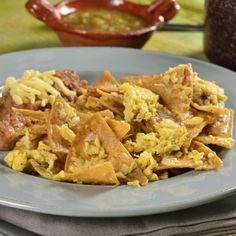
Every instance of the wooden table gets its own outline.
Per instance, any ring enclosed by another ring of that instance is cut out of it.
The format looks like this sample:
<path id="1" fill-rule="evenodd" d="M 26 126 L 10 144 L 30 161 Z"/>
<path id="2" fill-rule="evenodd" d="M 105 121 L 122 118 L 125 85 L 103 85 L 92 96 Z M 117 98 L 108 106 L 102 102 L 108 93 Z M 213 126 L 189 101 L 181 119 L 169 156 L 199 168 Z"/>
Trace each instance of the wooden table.
<path id="1" fill-rule="evenodd" d="M 35 48 L 54 47 L 61 47 L 62 45 L 53 31 L 42 23 L 34 18 L 25 10 L 24 5 L 27 0 L 0 0 L 0 54 L 16 51 Z M 203 52 L 203 32 L 165 31 L 156 31 L 143 48 L 145 50 L 160 51 L 197 58 L 202 59 L 206 59 Z M 182 8 L 176 18 L 171 22 L 176 23 L 198 24 L 203 22 L 203 0 L 178 0 Z M 134 0 L 144 3 L 152 0 Z M 58 2 L 58 0 L 50 0 L 54 3 Z"/>

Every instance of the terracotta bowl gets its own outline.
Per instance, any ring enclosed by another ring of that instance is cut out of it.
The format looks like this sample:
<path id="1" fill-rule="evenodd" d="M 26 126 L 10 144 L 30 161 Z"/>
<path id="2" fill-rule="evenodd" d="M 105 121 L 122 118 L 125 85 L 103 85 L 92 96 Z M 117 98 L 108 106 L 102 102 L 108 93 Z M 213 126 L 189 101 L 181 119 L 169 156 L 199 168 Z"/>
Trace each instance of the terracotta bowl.
<path id="1" fill-rule="evenodd" d="M 28 0 L 26 4 L 26 8 L 33 16 L 42 21 L 56 32 L 64 46 L 115 46 L 126 47 L 141 48 L 150 37 L 155 30 L 162 25 L 163 22 L 172 19 L 177 14 L 179 7 L 175 0 L 157 0 L 147 6 L 137 4 L 123 0 L 74 0 L 62 1 L 60 4 L 52 5 L 46 0 Z M 147 22 L 147 27 L 138 30 L 125 33 L 95 32 L 95 31 L 82 29 L 78 26 L 65 24 L 62 19 L 67 15 L 89 8 L 97 8 L 114 9 L 126 12 L 140 17 Z"/>

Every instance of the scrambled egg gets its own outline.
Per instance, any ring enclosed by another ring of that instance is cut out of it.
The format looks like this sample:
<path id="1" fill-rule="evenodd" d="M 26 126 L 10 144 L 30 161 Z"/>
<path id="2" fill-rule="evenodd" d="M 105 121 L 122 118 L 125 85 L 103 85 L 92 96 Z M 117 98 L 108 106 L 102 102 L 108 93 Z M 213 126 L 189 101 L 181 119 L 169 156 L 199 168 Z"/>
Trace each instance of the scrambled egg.
<path id="1" fill-rule="evenodd" d="M 30 166 L 29 162 L 30 158 L 35 160 L 42 165 L 47 167 L 47 170 L 51 170 L 53 168 L 55 160 L 57 160 L 57 155 L 51 152 L 51 148 L 43 143 L 44 142 L 39 142 L 38 148 L 33 150 L 25 150 L 27 151 L 21 150 L 14 150 L 8 153 L 4 160 L 8 166 L 17 171 L 24 171 Z"/>
<path id="2" fill-rule="evenodd" d="M 218 105 L 223 102 L 227 100 L 227 96 L 224 95 L 224 90 L 213 82 L 208 81 L 200 79 L 201 78 L 196 78 L 194 82 L 193 91 L 193 102 L 195 102 L 200 105 Z"/>
<path id="3" fill-rule="evenodd" d="M 74 173 L 78 171 L 81 168 L 85 168 L 101 163 L 105 162 L 105 157 L 106 159 L 107 155 L 103 146 L 102 146 L 100 141 L 97 135 L 90 133 L 88 137 L 86 137 L 83 148 L 83 150 L 86 154 L 88 157 L 88 159 L 86 160 L 81 158 L 77 158 L 76 154 L 73 155 L 71 159 L 72 159 L 73 164 L 71 165 L 70 166 L 69 170 Z"/>
<path id="4" fill-rule="evenodd" d="M 124 93 L 123 103 L 125 107 L 124 114 L 125 121 L 130 122 L 134 121 L 139 122 L 143 120 L 147 120 L 149 119 L 156 114 L 157 109 L 162 106 L 158 103 L 159 96 L 151 91 L 147 89 L 136 86 L 133 86 L 127 83 L 124 83 L 119 87 L 120 91 Z"/>
<path id="5" fill-rule="evenodd" d="M 147 151 L 143 151 L 145 152 L 142 152 L 136 160 L 136 161 L 138 165 L 141 169 L 145 175 L 150 181 L 154 181 L 158 180 L 158 177 L 156 173 L 152 173 L 155 172 L 158 165 L 156 161 L 153 157 L 152 154 Z"/>
<path id="6" fill-rule="evenodd" d="M 164 157 L 175 151 L 178 151 L 183 145 L 187 135 L 187 129 L 183 126 L 177 124 L 171 120 L 165 119 L 160 122 L 155 124 L 156 132 L 148 133 L 147 134 L 143 133 L 137 133 L 136 138 L 134 142 L 130 140 L 126 141 L 125 146 L 129 152 L 133 153 L 137 158 L 135 159 L 138 165 L 141 169 L 146 177 L 151 181 L 159 180 L 158 174 L 154 173 L 158 169 L 158 164 L 154 156 Z M 165 178 L 165 176 L 162 177 Z"/>
<path id="7" fill-rule="evenodd" d="M 162 156 L 170 153 L 174 151 L 178 151 L 182 146 L 185 140 L 188 133 L 186 127 L 182 126 L 179 125 L 172 121 L 168 119 L 164 119 L 164 120 L 158 123 L 157 122 L 155 126 L 156 130 L 156 133 L 150 133 L 146 134 L 142 133 L 137 133 L 135 143 L 130 140 L 126 141 L 125 146 L 128 150 L 129 152 L 134 153 L 138 153 L 146 150 L 148 152 L 154 154 L 154 153 Z"/>
<path id="8" fill-rule="evenodd" d="M 75 126 L 80 122 L 80 118 L 77 113 L 75 108 L 74 108 L 68 103 L 63 99 L 59 98 L 56 98 L 59 100 L 52 106 L 55 106 L 55 112 L 58 112 L 59 118 L 63 123 L 67 123 L 70 129 L 71 128 Z M 60 109 L 59 111 L 57 110 Z"/>
<path id="9" fill-rule="evenodd" d="M 92 142 L 90 141 L 91 142 L 86 141 L 85 143 L 84 150 L 90 157 L 98 157 L 100 159 L 106 158 L 107 156 L 107 155 L 103 146 L 102 146 L 100 141 L 98 137 L 96 136 L 98 135 L 94 135 L 93 141 Z"/>

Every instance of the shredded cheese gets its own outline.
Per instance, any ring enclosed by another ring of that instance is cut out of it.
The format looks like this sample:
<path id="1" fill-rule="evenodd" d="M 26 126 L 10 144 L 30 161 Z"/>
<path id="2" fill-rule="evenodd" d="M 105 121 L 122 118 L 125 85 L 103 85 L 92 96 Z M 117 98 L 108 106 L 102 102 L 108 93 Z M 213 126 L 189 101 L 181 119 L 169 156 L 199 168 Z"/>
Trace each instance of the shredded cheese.
<path id="1" fill-rule="evenodd" d="M 40 73 L 39 71 L 31 70 L 27 70 L 18 81 L 15 77 L 8 77 L 5 84 L 5 89 L 8 89 L 11 96 L 14 102 L 19 105 L 30 103 L 34 103 L 37 99 L 41 101 L 41 107 L 45 107 L 48 103 L 52 105 L 55 101 L 56 97 L 61 95 L 59 91 L 53 86 L 56 85 L 65 96 L 75 96 L 76 94 L 75 92 L 70 90 L 63 84 L 62 80 L 55 76 L 55 71 L 53 70 Z"/>

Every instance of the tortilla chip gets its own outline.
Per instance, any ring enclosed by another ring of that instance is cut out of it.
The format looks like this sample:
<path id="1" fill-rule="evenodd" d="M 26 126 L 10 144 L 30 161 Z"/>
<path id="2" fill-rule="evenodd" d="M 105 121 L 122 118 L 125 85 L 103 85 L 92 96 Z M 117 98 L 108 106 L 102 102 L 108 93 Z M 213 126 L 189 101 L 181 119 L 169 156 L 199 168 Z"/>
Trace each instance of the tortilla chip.
<path id="1" fill-rule="evenodd" d="M 35 119 L 37 119 L 42 120 L 46 118 L 46 112 L 38 110 L 34 110 L 24 109 L 14 108 L 14 107 L 12 108 L 14 112 L 25 116 L 29 116 Z"/>
<path id="2" fill-rule="evenodd" d="M 103 73 L 98 79 L 95 83 L 94 86 L 95 87 L 103 91 L 110 92 L 116 91 L 118 90 L 118 86 L 116 85 L 118 85 L 116 80 L 113 76 L 110 71 L 105 70 Z"/>
<path id="3" fill-rule="evenodd" d="M 206 135 L 202 134 L 195 138 L 195 140 L 196 140 L 206 145 L 211 145 L 209 144 L 215 145 L 229 149 L 232 148 L 235 143 L 235 140 L 231 138 L 219 137 L 221 136 Z"/>
<path id="4" fill-rule="evenodd" d="M 191 149 L 196 150 L 201 153 L 201 152 L 204 153 L 203 160 L 203 165 L 195 169 L 199 170 L 210 170 L 220 168 L 223 164 L 222 160 L 218 157 L 216 153 L 202 143 L 194 140 L 191 145 Z"/>
<path id="5" fill-rule="evenodd" d="M 99 89 L 96 89 L 97 94 L 96 95 L 98 96 L 88 96 L 85 104 L 86 108 L 91 109 L 89 110 L 100 111 L 106 109 L 108 109 L 116 114 L 122 115 L 123 113 L 124 107 L 122 101 L 122 95 L 119 94 L 115 92 L 111 93 L 106 92 Z"/>
<path id="6" fill-rule="evenodd" d="M 225 113 L 225 108 L 211 105 L 201 105 L 203 106 L 196 104 L 198 103 L 191 102 L 191 106 L 200 111 L 203 111 L 215 114 L 220 114 Z"/>
<path id="7" fill-rule="evenodd" d="M 203 131 L 204 134 L 208 135 L 217 136 L 221 137 L 228 138 L 232 137 L 233 131 L 233 120 L 234 114 L 233 110 L 225 108 L 224 109 L 225 112 L 217 116 L 216 120 L 212 124 L 207 126 Z"/>
<path id="8" fill-rule="evenodd" d="M 45 138 L 47 133 L 47 129 L 46 125 L 35 124 L 31 126 L 24 129 L 24 134 L 17 142 L 15 146 L 15 149 L 20 150 L 28 150 L 35 149 L 38 147 L 38 143 L 43 139 Z"/>
<path id="9" fill-rule="evenodd" d="M 107 123 L 112 130 L 115 134 L 118 140 L 122 140 L 129 131 L 130 129 L 130 124 L 124 121 L 119 121 L 112 119 L 106 119 Z"/>
<path id="10" fill-rule="evenodd" d="M 97 111 L 104 110 L 104 106 L 101 104 L 100 99 L 101 98 L 91 96 L 90 95 L 87 99 L 85 106 L 90 110 Z"/>
<path id="11" fill-rule="evenodd" d="M 74 161 L 72 156 L 84 160 L 88 160 L 92 158 L 85 151 L 85 143 L 94 138 L 94 136 L 97 136 L 101 143 L 104 148 L 107 155 L 107 159 L 112 163 L 114 168 L 116 172 L 121 172 L 125 174 L 129 173 L 136 167 L 136 163 L 130 154 L 121 143 L 117 138 L 112 130 L 109 126 L 104 118 L 98 113 L 94 114 L 83 126 L 79 126 L 77 134 L 75 139 L 73 143 L 69 154 L 66 161 L 65 170 L 67 171 Z"/>
<path id="12" fill-rule="evenodd" d="M 107 118 L 114 119 L 114 115 L 113 112 L 108 109 L 104 110 L 103 110 L 99 112 L 102 116 L 103 117 Z"/>
<path id="13" fill-rule="evenodd" d="M 119 184 L 119 182 L 117 178 L 113 167 L 111 163 L 110 162 L 106 162 L 97 164 L 97 165 L 79 169 L 78 172 L 74 173 L 69 173 L 62 171 L 56 174 L 53 174 L 49 171 L 48 171 L 34 160 L 32 159 L 31 158 L 30 162 L 33 167 L 37 172 L 40 175 L 45 178 L 52 180 L 61 181 L 76 182 L 88 184 L 98 184 L 115 185 Z"/>
<path id="14" fill-rule="evenodd" d="M 132 172 L 127 175 L 127 178 L 126 183 L 129 182 L 138 181 L 140 185 L 144 185 L 148 183 L 148 179 L 147 178 L 142 172 L 140 168 L 135 168 Z"/>
<path id="15" fill-rule="evenodd" d="M 207 122 L 203 119 L 200 117 L 192 117 L 190 118 L 185 120 L 185 126 L 187 129 L 188 133 L 185 141 L 183 145 L 184 148 L 188 149 L 191 144 L 192 140 L 200 134 L 203 129 L 207 124 Z"/>
<path id="16" fill-rule="evenodd" d="M 71 137 L 68 141 L 68 136 L 73 136 L 73 133 L 76 133 L 77 127 L 80 121 L 80 118 L 78 112 L 72 107 L 62 98 L 61 97 L 57 97 L 49 113 L 47 120 L 47 132 L 48 136 L 49 144 L 53 151 L 58 154 L 63 155 L 67 154 L 71 145 L 71 140 L 70 142 Z"/>
<path id="17" fill-rule="evenodd" d="M 110 110 L 116 114 L 117 114 L 122 116 L 123 114 L 124 107 L 123 104 L 123 100 L 122 95 L 119 94 L 114 92 L 115 93 L 109 93 L 99 90 L 97 90 L 101 96 L 99 99 L 100 100 L 100 104 L 104 106 L 103 107 Z"/>
<path id="18" fill-rule="evenodd" d="M 215 122 L 217 119 L 219 115 L 215 113 L 211 113 L 206 111 L 201 111 L 191 107 L 190 109 L 190 113 L 191 112 L 193 116 L 201 117 L 207 124 L 211 124 Z"/>
<path id="19" fill-rule="evenodd" d="M 104 111 L 98 112 L 102 117 L 104 117 L 107 123 L 114 133 L 119 140 L 120 140 L 129 132 L 130 128 L 130 124 L 124 121 L 120 121 L 113 119 L 114 117 L 113 113 L 111 111 L 107 110 L 102 110 Z M 95 113 L 85 113 L 79 112 L 80 120 L 81 118 L 81 123 L 87 122 Z"/>
<path id="20" fill-rule="evenodd" d="M 188 111 L 190 106 L 190 103 L 192 99 L 193 91 L 193 81 L 196 73 L 193 73 L 191 64 L 182 64 L 184 65 L 179 65 L 174 68 L 171 68 L 166 72 L 162 74 L 150 75 L 134 76 L 130 76 L 121 78 L 122 83 L 128 82 L 128 83 L 149 89 L 155 93 L 159 95 L 164 105 L 168 107 L 172 111 L 175 113 L 184 113 Z"/>
<path id="21" fill-rule="evenodd" d="M 223 165 L 222 160 L 218 157 L 216 153 L 209 148 L 203 144 L 199 142 L 194 140 L 191 144 L 190 150 L 193 150 L 186 153 L 184 153 L 180 156 L 174 155 L 167 156 L 162 159 L 160 164 L 157 166 L 157 170 L 175 169 L 182 168 L 189 168 L 197 170 L 211 170 L 216 169 L 222 166 Z"/>

